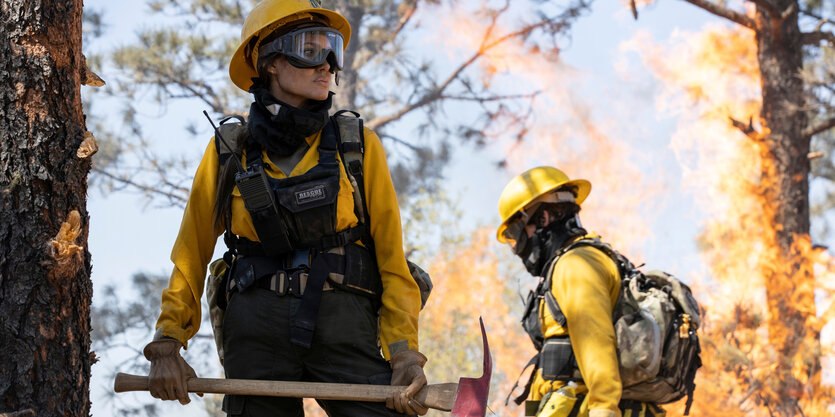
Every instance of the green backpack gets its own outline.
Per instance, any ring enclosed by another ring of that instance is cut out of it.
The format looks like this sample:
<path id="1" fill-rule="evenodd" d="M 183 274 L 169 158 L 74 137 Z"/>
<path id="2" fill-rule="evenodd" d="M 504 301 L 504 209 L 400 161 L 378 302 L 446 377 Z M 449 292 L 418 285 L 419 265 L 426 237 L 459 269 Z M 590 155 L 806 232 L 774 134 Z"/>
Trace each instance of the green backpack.
<path id="1" fill-rule="evenodd" d="M 609 245 L 596 238 L 587 238 L 576 241 L 562 250 L 549 265 L 545 278 L 529 296 L 523 326 L 540 352 L 528 365 L 537 365 L 545 379 L 568 381 L 582 381 L 577 364 L 570 349 L 569 337 L 544 339 L 539 318 L 540 299 L 559 325 L 566 326 L 566 319 L 550 290 L 553 270 L 560 256 L 572 249 L 582 246 L 591 246 L 608 255 L 617 265 L 621 279 L 621 290 L 613 311 L 613 323 L 616 336 L 619 368 L 623 388 L 622 399 L 661 404 L 673 402 L 687 396 L 686 415 L 692 403 L 696 372 L 701 365 L 699 340 L 697 330 L 700 324 L 700 308 L 689 287 L 670 274 L 657 270 L 642 272 Z M 515 398 L 520 405 L 524 396 Z M 526 398 L 530 382 L 524 394 Z"/>

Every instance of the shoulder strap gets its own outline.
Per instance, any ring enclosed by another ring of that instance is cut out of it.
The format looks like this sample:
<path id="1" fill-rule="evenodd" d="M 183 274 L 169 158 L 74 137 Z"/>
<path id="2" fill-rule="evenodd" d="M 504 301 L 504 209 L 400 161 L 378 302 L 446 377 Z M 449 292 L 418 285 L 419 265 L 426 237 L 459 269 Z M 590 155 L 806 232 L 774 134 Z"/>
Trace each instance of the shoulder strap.
<path id="1" fill-rule="evenodd" d="M 218 130 L 223 139 L 222 141 L 216 134 L 214 140 L 217 153 L 219 157 L 219 165 L 222 166 L 231 155 L 236 154 L 240 155 L 241 150 L 240 146 L 244 141 L 245 137 L 249 135 L 249 130 L 245 120 L 242 116 L 236 115 L 229 115 L 220 120 Z M 238 122 L 226 123 L 232 119 Z"/>
<path id="2" fill-rule="evenodd" d="M 348 177 L 353 187 L 354 191 L 355 213 L 360 223 L 368 225 L 370 221 L 368 214 L 365 193 L 363 162 L 364 154 L 364 133 L 363 122 L 358 113 L 348 110 L 342 110 L 332 115 L 332 119 L 337 126 L 337 139 L 339 152 Z M 360 240 L 374 254 L 374 243 L 370 235 L 370 227 L 365 227 L 365 232 Z M 344 115 L 348 112 L 352 115 Z"/>
<path id="3" fill-rule="evenodd" d="M 551 290 L 552 278 L 553 272 L 557 261 L 564 252 L 562 252 L 553 259 L 546 270 L 545 280 L 541 286 L 542 295 L 545 301 L 546 306 L 554 319 L 560 326 L 565 327 L 567 322 L 567 320 L 560 307 Z"/>
<path id="4" fill-rule="evenodd" d="M 622 278 L 630 271 L 634 269 L 631 262 L 622 255 L 617 252 L 609 245 L 603 242 L 598 238 L 583 238 L 572 243 L 566 247 L 560 250 L 551 262 L 546 270 L 545 282 L 542 286 L 543 296 L 547 307 L 552 316 L 559 325 L 564 327 L 567 321 L 557 301 L 550 290 L 551 286 L 553 272 L 556 264 L 560 257 L 572 249 L 582 246 L 591 246 L 601 251 L 611 258 L 616 264 L 618 271 Z"/>
<path id="5" fill-rule="evenodd" d="M 354 189 L 355 211 L 360 222 L 367 223 L 363 171 L 364 143 L 364 131 L 362 121 L 357 112 L 343 110 L 336 113 L 332 118 L 338 127 L 337 132 L 338 149 L 350 181 Z M 345 113 L 350 113 L 354 116 L 346 116 Z"/>
<path id="6" fill-rule="evenodd" d="M 592 238 L 584 238 L 574 242 L 560 252 L 561 255 L 572 249 L 581 246 L 590 246 L 601 251 L 614 261 L 622 279 L 628 276 L 633 271 L 636 269 L 632 263 L 624 256 L 612 248 L 612 246 L 602 241 L 597 237 Z"/>

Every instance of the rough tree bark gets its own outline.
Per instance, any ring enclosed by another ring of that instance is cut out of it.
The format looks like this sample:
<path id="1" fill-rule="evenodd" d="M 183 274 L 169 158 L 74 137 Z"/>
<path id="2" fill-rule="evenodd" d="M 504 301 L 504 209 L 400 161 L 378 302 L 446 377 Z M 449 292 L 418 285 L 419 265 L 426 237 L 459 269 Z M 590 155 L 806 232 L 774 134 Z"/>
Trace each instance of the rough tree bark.
<path id="1" fill-rule="evenodd" d="M 763 189 L 766 214 L 773 216 L 775 249 L 774 265 L 767 265 L 764 274 L 769 315 L 768 320 L 769 342 L 778 354 L 770 398 L 764 398 L 769 408 L 784 416 L 798 415 L 800 410 L 798 404 L 804 393 L 818 389 L 820 365 L 818 340 L 820 332 L 808 325 L 814 317 L 814 277 L 808 256 L 799 246 L 801 240 L 808 240 L 810 230 L 809 185 L 810 165 L 809 161 L 810 139 L 803 134 L 809 122 L 806 112 L 804 84 L 800 77 L 803 66 L 801 34 L 798 25 L 798 0 L 775 0 L 757 5 L 755 18 L 757 47 L 762 89 L 762 108 L 760 117 L 764 128 L 760 145 L 763 157 Z"/>
<path id="2" fill-rule="evenodd" d="M 88 216 L 86 209 L 87 177 L 90 167 L 89 157 L 95 147 L 93 138 L 85 139 L 85 126 L 79 88 L 87 72 L 81 49 L 82 0 L 3 0 L 0 4 L 0 57 L 0 182 L 0 339 L 0 413 L 32 412 L 38 416 L 89 416 L 89 388 L 90 368 L 93 358 L 90 352 L 90 306 L 92 290 L 90 256 L 87 250 Z"/>
<path id="3" fill-rule="evenodd" d="M 355 64 L 357 53 L 346 53 L 343 58 L 343 63 L 344 69 L 340 74 L 340 84 L 337 88 L 338 93 L 334 97 L 333 110 L 351 109 L 357 109 L 356 99 L 358 94 L 359 83 L 359 79 Z M 364 14 L 364 9 L 357 5 L 350 4 L 341 7 L 337 7 L 338 12 L 345 16 L 349 22 L 355 33 L 359 33 L 361 27 Z M 350 41 L 349 47 L 352 52 L 359 50 L 359 44 L 361 37 L 354 35 Z M 337 5 L 342 6 L 342 2 Z"/>
<path id="4" fill-rule="evenodd" d="M 733 122 L 760 148 L 762 168 L 760 189 L 765 220 L 773 226 L 763 237 L 772 244 L 760 256 L 765 259 L 762 272 L 765 281 L 768 315 L 768 340 L 777 354 L 767 388 L 762 386 L 760 399 L 772 413 L 782 416 L 803 415 L 799 402 L 820 389 L 820 332 L 815 323 L 816 314 L 814 295 L 815 281 L 810 257 L 809 156 L 811 136 L 830 127 L 818 129 L 811 127 L 807 114 L 805 85 L 800 76 L 803 68 L 803 37 L 798 24 L 799 0 L 748 0 L 756 6 L 753 16 L 731 10 L 724 3 L 707 0 L 685 0 L 690 3 L 755 31 L 762 92 L 761 130 L 737 121 Z"/>

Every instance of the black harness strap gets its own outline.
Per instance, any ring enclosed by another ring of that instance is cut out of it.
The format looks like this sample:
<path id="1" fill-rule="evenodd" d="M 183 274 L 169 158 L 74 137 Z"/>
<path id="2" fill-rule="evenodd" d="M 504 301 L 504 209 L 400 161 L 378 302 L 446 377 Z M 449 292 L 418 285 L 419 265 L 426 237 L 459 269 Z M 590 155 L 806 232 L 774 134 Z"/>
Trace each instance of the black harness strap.
<path id="1" fill-rule="evenodd" d="M 551 287 L 552 277 L 551 275 L 552 269 L 549 273 L 543 286 L 545 293 L 543 294 L 545 302 L 547 307 L 554 319 L 561 327 L 565 328 L 567 320 L 552 292 L 551 291 Z"/>
<path id="2" fill-rule="evenodd" d="M 576 394 L 576 399 L 574 405 L 569 413 L 567 417 L 575 417 L 579 415 L 580 409 L 582 405 L 585 398 L 585 394 L 578 394 L 577 396 Z"/>
<path id="3" fill-rule="evenodd" d="M 519 405 L 526 400 L 530 392 L 533 380 L 535 379 L 536 372 L 538 369 L 538 363 L 540 355 L 538 352 L 523 368 L 523 369 L 510 391 L 505 401 L 505 406 L 507 406 L 514 390 L 519 386 L 519 381 L 521 380 L 522 376 L 529 367 L 534 366 L 531 374 L 521 394 L 512 400 L 518 405 Z"/>
<path id="4" fill-rule="evenodd" d="M 356 213 L 360 223 L 366 226 L 363 234 L 360 238 L 364 246 L 370 250 L 373 254 L 376 254 L 374 243 L 370 233 L 370 217 L 366 201 L 363 166 L 361 160 L 355 160 L 345 164 L 347 173 L 354 177 L 359 192 L 360 200 L 360 206 L 362 209 L 362 213 Z M 358 152 L 364 157 L 364 131 L 362 121 L 357 113 L 350 111 L 340 111 L 331 117 L 331 122 L 335 127 L 337 125 L 336 118 L 347 112 L 353 113 L 358 119 L 358 128 L 359 142 L 347 142 L 341 139 L 340 129 L 334 129 L 336 136 L 335 138 L 339 144 L 339 150 L 343 161 L 346 161 L 345 153 L 352 152 Z"/>
<path id="5" fill-rule="evenodd" d="M 306 348 L 311 347 L 320 305 L 324 285 L 330 271 L 338 270 L 337 266 L 339 261 L 344 261 L 344 257 L 339 255 L 323 252 L 318 252 L 314 257 L 305 292 L 302 298 L 300 307 L 291 324 L 291 343 Z"/>
<path id="6" fill-rule="evenodd" d="M 350 239 L 352 234 L 362 232 L 357 228 L 347 229 L 346 233 L 334 235 L 334 239 L 329 242 L 324 242 L 328 236 L 323 239 L 323 244 L 314 255 L 306 288 L 298 311 L 291 324 L 291 343 L 306 348 L 311 347 L 320 306 L 323 287 L 330 272 L 339 270 L 341 261 L 344 270 L 345 257 L 325 252 L 328 249 L 335 247 L 342 246 L 355 240 L 344 241 Z M 323 130 L 321 140 L 318 148 L 319 154 L 319 166 L 327 168 L 338 167 L 336 141 L 336 123 L 332 117 L 327 126 Z"/>

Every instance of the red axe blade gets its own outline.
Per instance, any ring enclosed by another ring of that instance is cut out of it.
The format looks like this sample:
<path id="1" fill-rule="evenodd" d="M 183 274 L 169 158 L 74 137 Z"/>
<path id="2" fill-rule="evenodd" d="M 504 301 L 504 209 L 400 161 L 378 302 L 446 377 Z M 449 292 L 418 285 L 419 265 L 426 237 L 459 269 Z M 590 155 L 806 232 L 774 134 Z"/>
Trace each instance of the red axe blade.
<path id="1" fill-rule="evenodd" d="M 489 389 L 492 372 L 492 361 L 485 329 L 481 316 L 479 319 L 483 342 L 483 375 L 478 378 L 460 378 L 450 417 L 485 417 L 487 408 Z"/>

